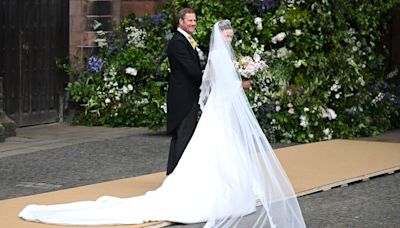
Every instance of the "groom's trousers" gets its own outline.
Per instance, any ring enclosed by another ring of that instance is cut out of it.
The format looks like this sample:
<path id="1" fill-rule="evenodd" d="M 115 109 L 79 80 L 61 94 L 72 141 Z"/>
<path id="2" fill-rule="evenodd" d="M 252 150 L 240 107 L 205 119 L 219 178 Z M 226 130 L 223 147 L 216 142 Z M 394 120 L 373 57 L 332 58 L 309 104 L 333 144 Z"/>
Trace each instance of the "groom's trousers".
<path id="1" fill-rule="evenodd" d="M 193 134 L 197 124 L 199 110 L 199 106 L 196 102 L 188 114 L 174 131 L 171 132 L 172 137 L 171 141 L 169 154 L 167 166 L 167 175 L 173 172 L 179 161 L 183 153 Z"/>

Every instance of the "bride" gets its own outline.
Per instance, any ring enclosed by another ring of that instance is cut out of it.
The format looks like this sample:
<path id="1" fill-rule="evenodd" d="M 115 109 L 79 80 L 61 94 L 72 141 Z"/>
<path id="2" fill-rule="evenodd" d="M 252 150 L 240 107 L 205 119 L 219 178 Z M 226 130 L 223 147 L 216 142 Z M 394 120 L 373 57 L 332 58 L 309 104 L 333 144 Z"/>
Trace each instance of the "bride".
<path id="1" fill-rule="evenodd" d="M 233 30 L 229 20 L 221 20 L 214 25 L 210 41 L 210 49 L 208 61 L 203 77 L 199 104 L 203 112 L 193 136 L 175 170 L 165 180 L 159 188 L 137 197 L 123 198 L 104 196 L 94 201 L 86 201 L 55 205 L 28 205 L 18 215 L 25 220 L 52 224 L 71 225 L 99 225 L 138 224 L 150 221 L 169 221 L 183 223 L 193 223 L 206 222 L 205 227 L 244 227 L 242 218 L 252 213 L 257 217 L 254 221 L 253 227 L 306 227 L 293 189 L 285 173 L 260 127 L 253 113 L 243 90 L 241 80 L 234 66 L 235 56 L 230 43 Z"/>

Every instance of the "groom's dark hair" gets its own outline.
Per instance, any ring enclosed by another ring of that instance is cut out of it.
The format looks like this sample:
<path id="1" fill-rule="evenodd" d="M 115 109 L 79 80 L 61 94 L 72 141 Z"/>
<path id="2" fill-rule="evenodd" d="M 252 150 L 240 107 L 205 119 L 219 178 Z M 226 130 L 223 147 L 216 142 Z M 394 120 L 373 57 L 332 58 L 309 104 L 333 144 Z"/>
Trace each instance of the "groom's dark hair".
<path id="1" fill-rule="evenodd" d="M 181 19 L 183 20 L 186 14 L 196 13 L 195 12 L 193 9 L 189 8 L 184 8 L 180 10 L 178 14 L 178 20 Z"/>

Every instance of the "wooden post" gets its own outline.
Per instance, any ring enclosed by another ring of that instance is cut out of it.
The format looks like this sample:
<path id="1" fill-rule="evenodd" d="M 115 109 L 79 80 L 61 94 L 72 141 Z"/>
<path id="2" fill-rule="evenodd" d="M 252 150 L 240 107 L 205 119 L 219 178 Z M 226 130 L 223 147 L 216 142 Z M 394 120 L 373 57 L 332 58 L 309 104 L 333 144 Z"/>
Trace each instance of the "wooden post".
<path id="1" fill-rule="evenodd" d="M 15 136 L 16 134 L 16 126 L 15 122 L 8 117 L 4 111 L 3 91 L 3 79 L 4 78 L 0 77 L 0 142 L 4 142 L 4 140 L 6 137 Z"/>

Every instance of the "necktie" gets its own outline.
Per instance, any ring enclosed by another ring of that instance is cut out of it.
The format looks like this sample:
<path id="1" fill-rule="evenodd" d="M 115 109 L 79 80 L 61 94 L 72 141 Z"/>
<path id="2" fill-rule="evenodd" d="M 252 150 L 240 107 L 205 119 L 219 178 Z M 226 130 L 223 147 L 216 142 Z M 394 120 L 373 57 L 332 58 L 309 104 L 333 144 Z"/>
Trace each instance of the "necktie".
<path id="1" fill-rule="evenodd" d="M 188 37 L 188 38 L 191 45 L 194 50 L 197 44 L 193 37 L 191 36 Z"/>

